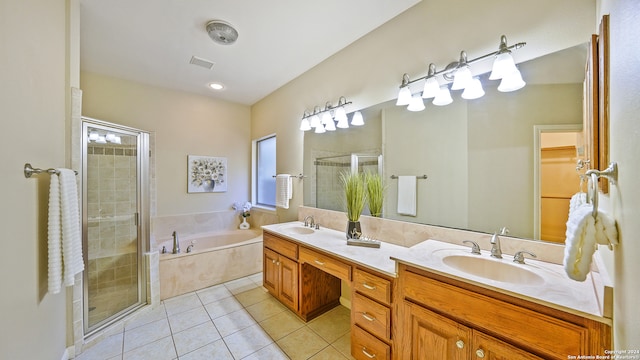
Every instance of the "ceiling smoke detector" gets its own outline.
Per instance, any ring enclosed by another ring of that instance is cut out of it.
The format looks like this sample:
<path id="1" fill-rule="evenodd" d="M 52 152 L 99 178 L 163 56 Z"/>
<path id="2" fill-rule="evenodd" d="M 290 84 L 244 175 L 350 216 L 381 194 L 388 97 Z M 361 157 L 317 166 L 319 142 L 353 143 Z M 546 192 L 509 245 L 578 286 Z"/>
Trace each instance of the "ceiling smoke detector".
<path id="1" fill-rule="evenodd" d="M 238 38 L 238 33 L 236 29 L 232 27 L 229 23 L 219 20 L 213 20 L 206 23 L 206 28 L 207 32 L 213 41 L 220 44 L 227 45 L 233 44 Z"/>

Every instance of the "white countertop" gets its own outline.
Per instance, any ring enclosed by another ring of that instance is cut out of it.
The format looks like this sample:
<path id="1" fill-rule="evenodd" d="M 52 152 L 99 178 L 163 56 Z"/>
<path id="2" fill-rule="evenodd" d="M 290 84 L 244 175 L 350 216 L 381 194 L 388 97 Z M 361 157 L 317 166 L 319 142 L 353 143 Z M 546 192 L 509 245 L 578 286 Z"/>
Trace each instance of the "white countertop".
<path id="1" fill-rule="evenodd" d="M 303 224 L 299 221 L 263 226 L 265 230 L 275 233 L 307 247 L 325 252 L 334 256 L 396 278 L 396 262 L 402 263 L 454 279 L 564 311 L 602 322 L 611 322 L 603 317 L 590 273 L 585 282 L 579 282 L 569 279 L 561 265 L 526 259 L 524 265 L 512 263 L 513 257 L 505 254 L 502 260 L 492 259 L 487 251 L 482 251 L 482 255 L 470 255 L 470 247 L 430 239 L 408 248 L 383 242 L 380 248 L 372 248 L 346 245 L 345 232 L 322 228 L 310 234 L 299 234 L 288 230 L 292 228 L 302 228 Z M 486 258 L 491 261 L 502 261 L 537 274 L 543 280 L 535 284 L 502 282 L 473 275 L 446 265 L 441 258 L 446 255 L 475 256 Z"/>

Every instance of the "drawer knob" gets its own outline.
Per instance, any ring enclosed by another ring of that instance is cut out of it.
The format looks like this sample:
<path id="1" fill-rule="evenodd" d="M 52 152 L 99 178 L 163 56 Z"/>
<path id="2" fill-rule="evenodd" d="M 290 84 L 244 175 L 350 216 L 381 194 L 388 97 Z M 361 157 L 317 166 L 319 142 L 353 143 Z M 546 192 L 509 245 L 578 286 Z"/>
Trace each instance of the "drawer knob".
<path id="1" fill-rule="evenodd" d="M 318 260 L 314 260 L 316 264 L 321 265 L 319 266 L 324 266 L 325 264 L 325 263 Z"/>
<path id="2" fill-rule="evenodd" d="M 459 349 L 463 349 L 465 345 L 464 341 L 460 340 L 458 340 L 457 342 L 456 340 L 456 345 Z"/>
<path id="3" fill-rule="evenodd" d="M 479 358 L 484 358 L 485 356 L 485 354 L 483 350 L 481 349 L 477 349 L 476 352 L 476 356 Z"/>
<path id="4" fill-rule="evenodd" d="M 373 359 L 374 358 L 377 356 L 374 354 L 369 353 L 365 347 L 362 348 L 362 353 L 369 358 Z"/>
<path id="5" fill-rule="evenodd" d="M 364 312 L 362 313 L 362 317 L 366 319 L 367 320 L 372 322 L 376 320 L 376 318 L 369 315 L 368 313 Z"/>
<path id="6" fill-rule="evenodd" d="M 377 287 L 367 284 L 368 283 L 363 283 L 363 287 L 365 287 L 367 289 L 371 290 L 375 290 L 376 288 Z"/>

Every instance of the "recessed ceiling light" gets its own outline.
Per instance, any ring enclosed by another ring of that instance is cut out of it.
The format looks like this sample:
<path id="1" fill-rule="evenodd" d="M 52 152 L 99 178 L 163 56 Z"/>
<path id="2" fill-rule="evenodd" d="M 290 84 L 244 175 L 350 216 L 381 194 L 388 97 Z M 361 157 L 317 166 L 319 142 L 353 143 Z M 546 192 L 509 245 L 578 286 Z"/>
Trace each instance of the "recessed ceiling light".
<path id="1" fill-rule="evenodd" d="M 223 90 L 225 88 L 223 84 L 214 82 L 208 84 L 209 87 L 214 90 Z"/>

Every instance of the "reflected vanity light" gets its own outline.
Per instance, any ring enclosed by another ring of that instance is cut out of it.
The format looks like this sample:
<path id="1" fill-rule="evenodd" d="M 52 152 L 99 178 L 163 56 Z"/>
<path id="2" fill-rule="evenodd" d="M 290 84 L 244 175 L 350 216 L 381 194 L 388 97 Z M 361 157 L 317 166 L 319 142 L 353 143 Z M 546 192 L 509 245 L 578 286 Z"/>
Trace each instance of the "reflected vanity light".
<path id="1" fill-rule="evenodd" d="M 425 109 L 425 106 L 421 94 L 417 94 L 413 95 L 409 104 L 407 108 L 407 110 L 412 111 L 421 111 Z"/>
<path id="2" fill-rule="evenodd" d="M 326 103 L 324 109 L 322 109 L 318 106 L 314 107 L 312 114 L 305 110 L 300 125 L 300 131 L 308 131 L 314 129 L 314 133 L 323 133 L 327 131 L 334 131 L 338 128 L 344 129 L 349 127 L 348 117 L 345 108 L 345 106 L 352 103 L 347 101 L 345 97 L 341 96 L 338 101 L 338 103 L 334 106 L 329 102 Z M 362 115 L 358 110 L 352 115 L 351 125 L 356 126 L 364 125 L 364 120 Z"/>
<path id="3" fill-rule="evenodd" d="M 409 111 L 418 111 L 419 106 L 410 88 L 411 84 L 424 80 L 425 84 L 421 94 L 422 98 L 434 98 L 433 104 L 442 106 L 453 102 L 448 86 L 451 82 L 451 90 L 463 90 L 461 97 L 465 99 L 476 99 L 485 95 L 479 77 L 473 75 L 470 65 L 479 61 L 492 58 L 494 60 L 489 80 L 501 80 L 498 90 L 502 92 L 514 91 L 526 86 L 511 54 L 511 50 L 518 49 L 526 45 L 525 41 L 508 47 L 506 36 L 501 35 L 499 49 L 471 60 L 467 60 L 467 55 L 465 51 L 461 51 L 459 60 L 448 64 L 443 70 L 436 71 L 436 65 L 431 62 L 427 76 L 411 80 L 408 74 L 403 74 L 402 82 L 399 89 L 396 105 L 401 106 L 407 106 Z M 436 76 L 440 76 L 444 83 L 439 83 Z"/>
<path id="4" fill-rule="evenodd" d="M 110 143 L 117 144 L 121 144 L 121 137 L 116 135 L 112 133 L 108 133 L 103 135 L 96 131 L 90 131 L 88 137 L 89 142 L 94 142 L 102 144 Z"/>

